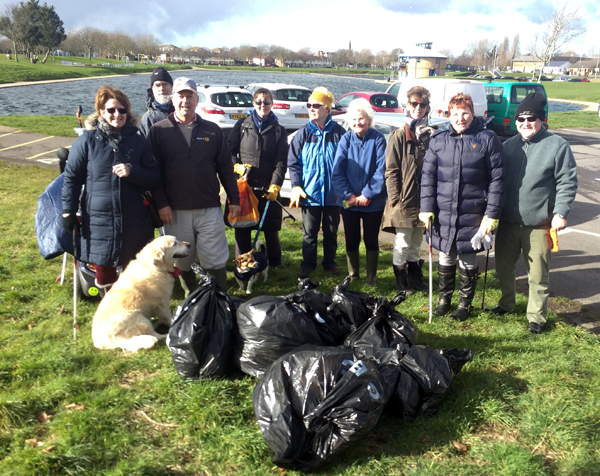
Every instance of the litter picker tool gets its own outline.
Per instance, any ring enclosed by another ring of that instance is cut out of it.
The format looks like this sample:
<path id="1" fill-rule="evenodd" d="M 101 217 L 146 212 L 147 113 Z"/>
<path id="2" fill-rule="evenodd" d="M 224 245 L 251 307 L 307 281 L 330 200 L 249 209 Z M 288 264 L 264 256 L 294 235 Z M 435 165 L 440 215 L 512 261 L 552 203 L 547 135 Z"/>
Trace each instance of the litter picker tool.
<path id="1" fill-rule="evenodd" d="M 77 337 L 77 311 L 78 291 L 79 283 L 78 285 L 77 254 L 77 243 L 78 227 L 76 224 L 73 229 L 73 238 L 74 258 L 73 262 L 74 264 L 73 268 L 74 272 L 73 281 L 73 335 L 75 341 Z"/>
<path id="2" fill-rule="evenodd" d="M 432 255 L 433 257 L 432 250 L 432 243 L 431 232 L 432 220 L 430 217 L 429 221 L 429 225 L 426 231 L 429 235 L 429 318 L 428 322 L 432 324 L 433 309 L 432 302 L 433 304 L 433 299 L 432 295 L 433 291 L 433 283 L 432 279 L 433 271 L 432 273 L 433 266 L 432 261 L 433 263 Z"/>
<path id="3" fill-rule="evenodd" d="M 488 248 L 486 255 L 485 271 L 484 276 L 483 290 L 482 301 L 482 310 L 484 309 L 485 297 L 486 284 L 488 267 L 489 257 L 490 251 Z"/>
<path id="4" fill-rule="evenodd" d="M 252 248 L 252 250 L 254 250 L 257 242 L 264 223 L 265 218 L 267 214 L 270 203 L 270 201 L 267 201 L 266 205 L 261 218 L 253 243 Z"/>

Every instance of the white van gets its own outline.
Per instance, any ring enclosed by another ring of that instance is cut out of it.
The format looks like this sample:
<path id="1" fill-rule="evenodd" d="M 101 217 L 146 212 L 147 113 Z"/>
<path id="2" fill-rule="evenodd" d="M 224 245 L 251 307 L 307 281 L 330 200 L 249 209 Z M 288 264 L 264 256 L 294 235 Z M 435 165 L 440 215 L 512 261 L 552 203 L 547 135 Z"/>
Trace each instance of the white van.
<path id="1" fill-rule="evenodd" d="M 448 110 L 448 104 L 450 99 L 456 94 L 460 92 L 471 95 L 473 102 L 475 115 L 487 120 L 487 97 L 485 91 L 485 87 L 483 82 L 469 80 L 428 78 L 408 79 L 401 80 L 397 95 L 400 105 L 406 109 L 407 97 L 407 93 L 413 86 L 422 86 L 429 90 L 431 97 L 430 99 L 431 107 L 430 117 L 449 117 Z M 399 86 L 392 84 L 387 90 Z"/>

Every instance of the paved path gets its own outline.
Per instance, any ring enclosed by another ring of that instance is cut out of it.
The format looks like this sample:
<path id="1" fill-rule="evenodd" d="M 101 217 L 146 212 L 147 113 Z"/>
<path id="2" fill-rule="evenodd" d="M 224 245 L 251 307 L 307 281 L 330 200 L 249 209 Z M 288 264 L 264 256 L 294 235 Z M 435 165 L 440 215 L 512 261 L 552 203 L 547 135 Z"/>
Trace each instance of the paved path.
<path id="1" fill-rule="evenodd" d="M 559 234 L 560 251 L 552 256 L 551 288 L 553 296 L 564 296 L 585 306 L 583 312 L 576 309 L 571 317 L 581 325 L 600 334 L 600 129 L 563 129 L 553 131 L 569 141 L 575 155 L 578 166 L 579 189 L 574 207 L 569 219 L 568 228 Z M 0 159 L 21 164 L 31 164 L 58 169 L 58 161 L 55 151 L 60 147 L 70 147 L 76 138 L 53 137 L 40 134 L 22 132 L 8 127 L 0 126 Z M 520 292 L 527 293 L 527 282 L 524 262 L 521 258 L 518 267 L 518 288 Z M 380 233 L 380 240 L 384 248 L 391 249 L 394 236 L 388 233 Z M 482 272 L 485 268 L 485 253 L 479 253 L 479 265 Z M 495 256 L 490 252 L 489 269 L 493 269 Z M 295 209 L 291 212 L 299 219 L 299 210 Z M 422 248 L 426 255 L 427 245 Z M 437 262 L 437 252 L 433 258 Z"/>

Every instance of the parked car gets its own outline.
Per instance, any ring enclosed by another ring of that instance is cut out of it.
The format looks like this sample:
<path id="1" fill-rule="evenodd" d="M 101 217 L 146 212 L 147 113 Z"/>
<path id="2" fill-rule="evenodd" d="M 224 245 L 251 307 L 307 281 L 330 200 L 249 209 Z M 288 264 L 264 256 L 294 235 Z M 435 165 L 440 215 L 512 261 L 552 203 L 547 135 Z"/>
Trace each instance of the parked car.
<path id="1" fill-rule="evenodd" d="M 350 92 L 339 97 L 332 107 L 331 115 L 334 116 L 346 113 L 349 104 L 354 100 L 361 97 L 367 99 L 375 112 L 401 113 L 405 111 L 399 106 L 399 102 L 397 97 L 391 94 L 371 91 L 367 91 L 365 92 Z"/>
<path id="2" fill-rule="evenodd" d="M 242 86 L 219 86 L 207 85 L 198 87 L 199 103 L 196 109 L 196 113 L 204 119 L 215 123 L 220 126 L 226 136 L 228 136 L 232 128 L 238 120 L 247 116 L 253 107 L 252 105 L 253 95 Z"/>
<path id="3" fill-rule="evenodd" d="M 562 82 L 567 82 L 569 81 L 569 77 L 565 76 L 559 76 L 555 78 L 554 77 L 553 81 Z"/>
<path id="4" fill-rule="evenodd" d="M 527 94 L 534 92 L 540 93 L 547 98 L 545 87 L 541 84 L 537 83 L 503 82 L 493 81 L 485 85 L 488 116 L 493 117 L 490 126 L 500 136 L 509 136 L 516 135 L 517 131 L 515 123 L 515 114 L 518 107 Z M 546 124 L 548 115 L 548 107 L 547 103 L 545 107 L 546 115 Z"/>
<path id="5" fill-rule="evenodd" d="M 306 106 L 308 99 L 311 94 L 311 90 L 305 87 L 290 84 L 278 83 L 251 83 L 246 88 L 253 94 L 258 88 L 265 88 L 270 90 L 273 96 L 274 102 L 272 111 L 276 114 L 280 123 L 289 131 L 293 131 L 298 129 L 305 125 L 309 119 L 308 110 Z"/>
<path id="6" fill-rule="evenodd" d="M 391 132 L 401 127 L 406 123 L 406 114 L 402 113 L 387 113 L 375 112 L 372 127 L 382 133 L 387 140 Z M 280 191 L 280 196 L 286 201 L 291 198 L 291 185 L 288 172 L 286 172 L 284 182 Z M 350 124 L 345 114 L 340 114 L 332 118 L 347 130 L 350 130 Z M 439 125 L 450 122 L 447 118 L 430 118 L 429 125 Z M 296 132 L 288 134 L 288 143 L 290 143 Z"/>
<path id="7" fill-rule="evenodd" d="M 542 81 L 553 81 L 553 79 L 549 77 L 545 76 L 542 75 L 540 79 Z"/>
<path id="8" fill-rule="evenodd" d="M 587 78 L 580 78 L 581 82 L 588 82 L 589 84 L 590 80 Z"/>
<path id="9" fill-rule="evenodd" d="M 568 79 L 569 82 L 581 82 L 581 80 L 582 79 L 573 77 Z"/>
<path id="10" fill-rule="evenodd" d="M 398 100 L 401 108 L 405 109 L 407 100 L 407 93 L 413 86 L 421 86 L 429 89 L 431 108 L 430 117 L 448 117 L 448 102 L 454 95 L 460 92 L 471 95 L 474 105 L 475 115 L 483 118 L 487 118 L 487 103 L 484 83 L 476 80 L 456 79 L 428 78 L 419 78 L 415 79 L 406 79 L 402 83 L 398 93 Z"/>
<path id="11" fill-rule="evenodd" d="M 394 81 L 392 85 L 391 84 L 385 92 L 389 94 L 391 94 L 397 97 L 398 97 L 398 93 L 401 85 L 404 80 L 405 79 L 401 79 Z"/>

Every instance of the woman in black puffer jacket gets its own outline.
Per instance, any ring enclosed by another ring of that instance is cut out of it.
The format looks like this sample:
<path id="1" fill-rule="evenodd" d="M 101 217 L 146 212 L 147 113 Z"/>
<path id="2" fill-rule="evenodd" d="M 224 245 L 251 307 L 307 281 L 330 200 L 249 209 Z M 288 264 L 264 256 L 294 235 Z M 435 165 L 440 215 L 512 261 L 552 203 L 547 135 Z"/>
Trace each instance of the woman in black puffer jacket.
<path id="1" fill-rule="evenodd" d="M 469 94 L 458 93 L 449 102 L 451 126 L 438 129 L 433 135 L 424 160 L 421 184 L 420 219 L 427 224 L 432 220 L 431 238 L 432 246 L 440 251 L 438 274 L 439 278 L 439 303 L 434 312 L 440 316 L 448 312 L 455 286 L 456 261 L 459 261 L 459 291 L 460 299 L 458 307 L 451 317 L 462 321 L 468 317 L 475 291 L 478 273 L 476 257 L 478 251 L 476 236 L 481 238 L 497 226 L 501 211 L 504 179 L 503 168 L 504 163 L 502 146 L 496 134 L 484 128 L 483 121 L 474 116 L 473 102 Z"/>
<path id="2" fill-rule="evenodd" d="M 83 262 L 96 265 L 96 284 L 101 288 L 107 288 L 117 280 L 116 266 L 125 267 L 154 236 L 151 213 L 143 200 L 140 189 L 152 189 L 160 183 L 160 171 L 152 155 L 150 145 L 138 132 L 127 96 L 121 91 L 111 86 L 102 86 L 97 92 L 95 100 L 96 112 L 86 119 L 86 131 L 76 140 L 71 149 L 64 174 L 64 183 L 62 191 L 63 213 L 63 225 L 70 234 L 77 223 L 76 213 L 81 207 L 81 239 L 79 259 Z M 117 143 L 120 155 L 114 151 L 111 142 Z"/>
<path id="3" fill-rule="evenodd" d="M 259 213 L 262 218 L 267 202 L 276 199 L 283 183 L 287 168 L 288 143 L 286 129 L 279 124 L 277 117 L 271 110 L 273 106 L 273 98 L 269 89 L 261 88 L 255 91 L 253 100 L 254 110 L 244 119 L 240 119 L 235 125 L 228 138 L 228 142 L 234 164 L 234 171 L 239 175 L 243 175 L 246 168 L 250 168 L 247 181 L 250 187 L 258 189 L 254 192 L 259 201 Z M 280 266 L 282 253 L 279 236 L 282 220 L 282 209 L 278 203 L 269 206 L 262 229 L 266 241 L 269 266 L 274 268 Z M 253 228 L 235 228 L 236 256 L 250 251 L 252 247 L 252 232 Z"/>

